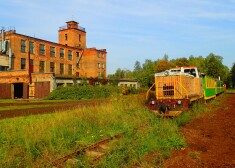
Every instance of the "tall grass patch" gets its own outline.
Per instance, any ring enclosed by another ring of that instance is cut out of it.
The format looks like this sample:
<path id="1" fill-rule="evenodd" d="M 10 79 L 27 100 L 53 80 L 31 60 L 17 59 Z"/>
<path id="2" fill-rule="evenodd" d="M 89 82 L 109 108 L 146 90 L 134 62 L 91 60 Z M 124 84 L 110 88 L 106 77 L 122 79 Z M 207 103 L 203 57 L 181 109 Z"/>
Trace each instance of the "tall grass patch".
<path id="1" fill-rule="evenodd" d="M 97 141 L 113 136 L 122 132 L 126 132 L 126 135 L 122 138 L 114 145 L 112 151 L 96 166 L 108 167 L 113 165 L 119 167 L 120 163 L 123 166 L 134 165 L 138 161 L 145 163 L 144 157 L 150 152 L 158 150 L 161 157 L 168 157 L 170 149 L 178 149 L 185 145 L 183 138 L 178 132 L 178 125 L 172 120 L 160 119 L 150 112 L 144 107 L 142 97 L 134 95 L 123 100 L 114 99 L 107 103 L 100 105 L 84 108 L 79 108 L 64 112 L 42 115 L 31 116 L 0 120 L 0 125 L 1 129 L 0 136 L 0 165 L 4 165 L 4 167 L 52 167 L 51 162 L 55 159 L 70 153 L 76 149 L 80 149 Z M 82 165 L 90 165 L 85 159 L 81 159 L 79 163 Z"/>

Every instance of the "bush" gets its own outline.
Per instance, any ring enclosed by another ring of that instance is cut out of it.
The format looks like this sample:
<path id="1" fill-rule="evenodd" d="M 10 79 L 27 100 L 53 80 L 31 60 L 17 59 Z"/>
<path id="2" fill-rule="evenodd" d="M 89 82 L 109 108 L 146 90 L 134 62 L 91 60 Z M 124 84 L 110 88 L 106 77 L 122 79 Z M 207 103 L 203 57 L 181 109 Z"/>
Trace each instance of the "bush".
<path id="1" fill-rule="evenodd" d="M 66 87 L 59 87 L 52 92 L 50 94 L 47 98 L 47 99 L 52 100 L 68 99 L 73 100 L 89 99 L 98 98 L 105 98 L 113 96 L 121 93 L 121 89 L 119 87 L 111 86 L 68 86 Z"/>

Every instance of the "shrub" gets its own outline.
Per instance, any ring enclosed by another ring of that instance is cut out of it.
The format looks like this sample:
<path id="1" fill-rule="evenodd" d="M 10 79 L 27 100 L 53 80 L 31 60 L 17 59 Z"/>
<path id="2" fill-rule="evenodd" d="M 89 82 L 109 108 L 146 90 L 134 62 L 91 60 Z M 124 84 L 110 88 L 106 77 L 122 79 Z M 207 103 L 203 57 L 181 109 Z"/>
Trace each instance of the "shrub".
<path id="1" fill-rule="evenodd" d="M 52 92 L 47 98 L 47 99 L 52 100 L 66 99 L 75 100 L 87 99 L 100 98 L 105 98 L 110 97 L 117 94 L 121 93 L 121 91 L 119 87 L 111 86 L 68 86 L 66 87 L 59 87 Z"/>

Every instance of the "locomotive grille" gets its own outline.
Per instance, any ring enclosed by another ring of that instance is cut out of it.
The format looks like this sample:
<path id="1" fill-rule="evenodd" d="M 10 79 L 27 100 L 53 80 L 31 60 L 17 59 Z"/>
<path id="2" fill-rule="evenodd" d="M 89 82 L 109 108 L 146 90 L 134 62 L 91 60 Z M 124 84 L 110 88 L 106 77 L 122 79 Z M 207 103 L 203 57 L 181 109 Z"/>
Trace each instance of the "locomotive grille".
<path id="1" fill-rule="evenodd" d="M 182 99 L 186 97 L 188 97 L 188 90 L 185 89 L 185 85 L 184 87 L 182 84 L 184 81 L 184 85 L 189 81 L 186 81 L 190 79 L 185 78 L 184 76 L 178 75 L 173 76 L 169 75 L 170 76 L 157 76 L 155 77 L 156 93 L 156 98 L 159 99 Z"/>
<path id="2" fill-rule="evenodd" d="M 163 95 L 166 96 L 174 96 L 174 86 L 167 86 L 166 83 L 163 87 Z"/>

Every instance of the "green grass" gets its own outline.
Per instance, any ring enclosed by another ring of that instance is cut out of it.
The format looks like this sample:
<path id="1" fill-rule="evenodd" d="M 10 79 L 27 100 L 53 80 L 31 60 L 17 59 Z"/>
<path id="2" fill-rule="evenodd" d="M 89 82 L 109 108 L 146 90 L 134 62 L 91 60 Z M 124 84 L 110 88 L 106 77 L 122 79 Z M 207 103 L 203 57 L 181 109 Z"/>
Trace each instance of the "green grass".
<path id="1" fill-rule="evenodd" d="M 207 106 L 214 106 L 220 103 L 220 99 L 218 98 L 210 104 L 204 105 L 195 104 L 190 113 L 186 113 L 179 117 L 174 119 L 165 119 L 159 118 L 145 108 L 143 98 L 139 96 L 129 96 L 124 100 L 113 99 L 110 103 L 105 103 L 101 105 L 92 107 L 75 109 L 68 112 L 31 116 L 0 120 L 0 166 L 9 167 L 52 167 L 51 162 L 52 160 L 70 153 L 76 149 L 80 149 L 88 145 L 98 141 L 126 131 L 126 135 L 113 145 L 113 150 L 110 151 L 107 156 L 98 163 L 97 167 L 128 167 L 143 166 L 147 167 L 157 165 L 161 165 L 162 159 L 170 156 L 170 150 L 174 149 L 178 150 L 182 147 L 186 146 L 184 139 L 179 132 L 179 127 L 187 123 L 193 119 L 205 113 Z M 81 159 L 77 164 L 78 167 L 90 166 L 86 158 L 81 157 Z M 157 151 L 157 156 L 149 161 L 145 158 L 149 154 Z M 142 129 L 135 131 L 133 129 L 142 125 Z"/>
<path id="2" fill-rule="evenodd" d="M 226 89 L 226 93 L 235 93 L 235 89 Z"/>
<path id="3" fill-rule="evenodd" d="M 0 103 L 13 103 L 18 102 L 16 100 L 12 99 L 0 99 Z"/>

